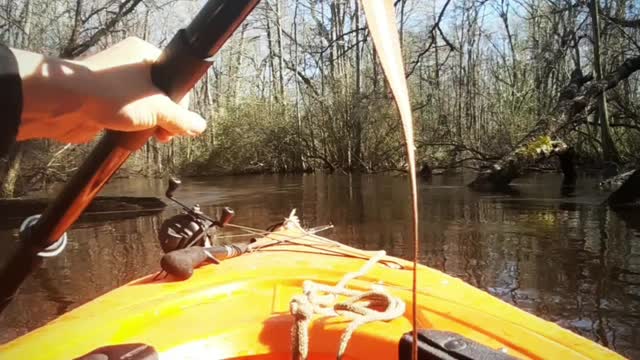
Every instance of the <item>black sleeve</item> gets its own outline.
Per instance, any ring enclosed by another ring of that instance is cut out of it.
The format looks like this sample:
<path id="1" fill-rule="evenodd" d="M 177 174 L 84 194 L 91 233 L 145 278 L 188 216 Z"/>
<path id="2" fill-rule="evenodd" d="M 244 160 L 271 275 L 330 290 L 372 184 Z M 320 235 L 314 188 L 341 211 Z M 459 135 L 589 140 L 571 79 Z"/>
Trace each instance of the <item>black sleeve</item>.
<path id="1" fill-rule="evenodd" d="M 4 45 L 0 43 L 0 157 L 4 157 L 7 153 L 12 145 L 15 141 L 20 123 L 23 105 L 22 94 L 22 84 L 17 61 L 13 53 Z"/>

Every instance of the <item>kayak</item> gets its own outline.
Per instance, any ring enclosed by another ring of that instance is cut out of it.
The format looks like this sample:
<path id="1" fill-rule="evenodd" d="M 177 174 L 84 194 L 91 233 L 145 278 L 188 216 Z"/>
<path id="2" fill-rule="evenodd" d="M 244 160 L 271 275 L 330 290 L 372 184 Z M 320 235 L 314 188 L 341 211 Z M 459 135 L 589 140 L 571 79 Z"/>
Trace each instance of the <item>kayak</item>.
<path id="1" fill-rule="evenodd" d="M 294 226 L 286 226 L 256 239 L 242 255 L 198 267 L 187 280 L 155 274 L 133 281 L 73 310 L 44 326 L 0 347 L 0 358 L 5 359 L 260 359 L 288 359 L 292 358 L 333 359 L 339 355 L 344 359 L 411 359 L 412 281 L 413 263 L 374 251 L 366 251 L 347 246 Z M 419 359 L 510 359 L 617 359 L 622 357 L 611 350 L 504 302 L 458 279 L 426 266 L 418 265 L 417 310 Z"/>

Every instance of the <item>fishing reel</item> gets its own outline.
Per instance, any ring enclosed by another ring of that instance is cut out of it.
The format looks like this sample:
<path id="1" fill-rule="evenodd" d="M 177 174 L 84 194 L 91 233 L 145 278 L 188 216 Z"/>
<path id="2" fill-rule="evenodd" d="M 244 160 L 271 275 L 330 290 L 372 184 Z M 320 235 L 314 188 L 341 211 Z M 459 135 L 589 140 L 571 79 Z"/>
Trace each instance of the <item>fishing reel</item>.
<path id="1" fill-rule="evenodd" d="M 222 228 L 231 221 L 235 214 L 231 208 L 227 207 L 223 208 L 220 218 L 217 221 L 209 217 L 202 212 L 198 204 L 196 204 L 190 207 L 175 199 L 173 195 L 181 184 L 181 180 L 171 177 L 169 181 L 165 196 L 180 206 L 185 212 L 171 217 L 163 222 L 158 232 L 158 239 L 162 248 L 165 253 L 194 246 L 208 247 L 212 246 L 212 239 L 215 233 L 216 227 Z"/>

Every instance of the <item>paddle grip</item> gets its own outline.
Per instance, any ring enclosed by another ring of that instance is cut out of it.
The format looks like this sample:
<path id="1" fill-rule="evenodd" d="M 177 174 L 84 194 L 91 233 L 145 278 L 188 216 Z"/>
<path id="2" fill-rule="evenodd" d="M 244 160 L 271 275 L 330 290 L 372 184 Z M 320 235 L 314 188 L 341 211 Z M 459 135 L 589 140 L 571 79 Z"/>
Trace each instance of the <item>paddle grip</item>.
<path id="1" fill-rule="evenodd" d="M 229 37 L 260 0 L 209 0 L 187 28 L 181 30 L 173 37 L 156 62 L 152 65 L 151 76 L 155 85 L 175 101 L 180 100 L 206 72 L 211 65 L 210 57 L 218 51 Z M 156 130 L 152 129 L 138 132 L 128 132 L 108 131 L 98 143 L 89 156 L 45 212 L 32 233 L 31 244 L 38 252 L 57 241 L 76 220 L 112 176 L 129 157 L 132 152 L 143 146 Z"/>
<path id="2" fill-rule="evenodd" d="M 247 244 L 235 244 L 233 245 L 217 246 L 204 248 L 197 246 L 191 247 L 170 252 L 164 255 L 161 260 L 161 268 L 169 274 L 180 280 L 185 280 L 191 277 L 195 268 L 209 258 L 209 254 L 217 260 L 222 260 L 234 257 L 239 256 L 247 251 Z"/>

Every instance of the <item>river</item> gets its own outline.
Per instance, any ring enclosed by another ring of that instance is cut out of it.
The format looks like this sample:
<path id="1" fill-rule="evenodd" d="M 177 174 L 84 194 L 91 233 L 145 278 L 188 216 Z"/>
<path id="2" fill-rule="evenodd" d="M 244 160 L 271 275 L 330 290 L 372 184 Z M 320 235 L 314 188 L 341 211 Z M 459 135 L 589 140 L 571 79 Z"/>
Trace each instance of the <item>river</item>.
<path id="1" fill-rule="evenodd" d="M 465 185 L 473 175 L 436 176 L 431 183 L 420 182 L 421 262 L 464 280 L 518 307 L 561 325 L 630 357 L 640 359 L 640 214 L 619 214 L 599 205 L 607 197 L 593 189 L 598 179 L 580 177 L 575 193 L 564 196 L 561 191 L 561 176 L 554 174 L 540 174 L 517 180 L 511 194 L 482 194 L 471 192 Z M 393 255 L 407 258 L 411 255 L 409 194 L 406 177 L 385 175 L 347 176 L 312 174 L 308 175 L 263 175 L 184 180 L 176 196 L 188 203 L 199 202 L 205 212 L 215 214 L 222 205 L 236 209 L 235 223 L 262 228 L 280 221 L 295 207 L 305 226 L 332 224 L 336 227 L 322 235 L 364 249 L 384 249 Z M 131 280 L 159 269 L 161 251 L 154 235 L 163 219 L 178 212 L 175 207 L 170 207 L 160 215 L 112 222 L 82 222 L 69 232 L 71 242 L 63 255 L 49 260 L 24 285 L 19 295 L 0 318 L 0 342 L 7 341 L 41 325 L 91 299 Z M 166 182 L 153 180 L 117 180 L 106 188 L 105 194 L 116 195 L 162 196 Z M 0 261 L 5 262 L 17 239 L 16 231 L 0 231 Z"/>

